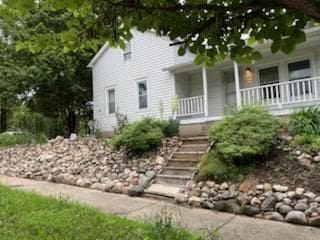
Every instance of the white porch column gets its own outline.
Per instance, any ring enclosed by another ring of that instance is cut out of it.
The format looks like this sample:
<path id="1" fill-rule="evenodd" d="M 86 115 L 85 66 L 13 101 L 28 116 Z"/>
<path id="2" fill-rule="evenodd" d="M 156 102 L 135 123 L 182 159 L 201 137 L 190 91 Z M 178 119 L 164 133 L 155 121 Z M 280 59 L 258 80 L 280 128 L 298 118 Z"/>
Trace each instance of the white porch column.
<path id="1" fill-rule="evenodd" d="M 202 69 L 203 88 L 204 104 L 204 114 L 206 118 L 208 115 L 208 91 L 207 76 L 207 72 L 205 66 L 203 66 Z"/>
<path id="2" fill-rule="evenodd" d="M 235 83 L 236 99 L 237 108 L 240 109 L 241 105 L 241 101 L 240 88 L 240 81 L 239 68 L 238 64 L 234 61 L 234 71 Z"/>

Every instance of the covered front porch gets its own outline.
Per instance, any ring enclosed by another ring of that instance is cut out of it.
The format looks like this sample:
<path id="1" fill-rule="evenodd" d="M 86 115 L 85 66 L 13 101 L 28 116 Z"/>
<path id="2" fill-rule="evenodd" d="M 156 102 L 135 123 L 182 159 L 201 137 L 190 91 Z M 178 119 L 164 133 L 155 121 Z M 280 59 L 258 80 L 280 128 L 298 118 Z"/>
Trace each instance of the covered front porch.
<path id="1" fill-rule="evenodd" d="M 317 73 L 317 62 L 312 58 L 303 58 L 295 61 L 289 61 L 284 64 L 279 65 L 275 64 L 242 66 L 232 62 L 210 69 L 203 67 L 195 66 L 182 68 L 174 72 L 174 77 L 175 93 L 178 98 L 178 107 L 176 117 L 180 119 L 184 124 L 219 120 L 231 109 L 240 108 L 244 106 L 259 104 L 265 106 L 275 115 L 288 115 L 298 108 L 320 104 L 320 73 Z"/>

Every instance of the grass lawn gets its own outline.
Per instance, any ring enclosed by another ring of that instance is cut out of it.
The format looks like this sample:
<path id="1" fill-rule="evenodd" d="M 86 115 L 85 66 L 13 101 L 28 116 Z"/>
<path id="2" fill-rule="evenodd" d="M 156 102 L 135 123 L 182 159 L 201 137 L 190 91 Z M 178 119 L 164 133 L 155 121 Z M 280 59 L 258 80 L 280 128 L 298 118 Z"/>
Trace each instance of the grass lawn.
<path id="1" fill-rule="evenodd" d="M 99 240 L 120 240 L 124 239 L 133 240 L 193 240 L 218 239 L 216 235 L 212 235 L 207 238 L 192 234 L 181 228 L 172 227 L 171 218 L 166 215 L 159 217 L 154 224 L 144 222 L 134 221 L 112 215 L 105 214 L 95 209 L 67 202 L 66 200 L 57 200 L 53 198 L 44 197 L 34 194 L 10 189 L 0 185 L 0 239 L 3 240 Z"/>

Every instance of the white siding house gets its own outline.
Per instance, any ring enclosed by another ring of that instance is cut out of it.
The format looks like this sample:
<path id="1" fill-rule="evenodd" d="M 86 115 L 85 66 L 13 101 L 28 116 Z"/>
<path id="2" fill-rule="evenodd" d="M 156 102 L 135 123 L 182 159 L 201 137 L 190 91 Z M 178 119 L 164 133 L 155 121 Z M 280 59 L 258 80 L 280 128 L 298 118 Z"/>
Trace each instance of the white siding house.
<path id="1" fill-rule="evenodd" d="M 258 47 L 265 57 L 252 65 L 240 66 L 228 60 L 219 65 L 207 69 L 202 66 L 196 66 L 193 62 L 194 55 L 187 53 L 184 57 L 177 56 L 177 47 L 169 47 L 170 40 L 156 36 L 153 32 L 141 33 L 133 30 L 133 38 L 128 44 L 126 50 L 109 48 L 106 44 L 92 60 L 89 65 L 93 74 L 94 118 L 97 122 L 100 130 L 107 133 L 112 133 L 117 124 L 115 112 L 119 112 L 127 115 L 129 121 L 134 121 L 146 116 L 169 118 L 172 114 L 172 104 L 176 96 L 178 97 L 178 109 L 174 117 L 180 118 L 182 124 L 202 123 L 221 119 L 228 112 L 229 106 L 239 107 L 251 104 L 261 104 L 267 106 L 274 115 L 286 115 L 303 106 L 319 105 L 320 101 L 320 28 L 316 27 L 307 30 L 307 41 L 299 46 L 295 52 L 289 55 L 279 54 L 271 55 L 269 43 Z M 163 114 L 161 114 L 160 105 L 163 105 Z"/>

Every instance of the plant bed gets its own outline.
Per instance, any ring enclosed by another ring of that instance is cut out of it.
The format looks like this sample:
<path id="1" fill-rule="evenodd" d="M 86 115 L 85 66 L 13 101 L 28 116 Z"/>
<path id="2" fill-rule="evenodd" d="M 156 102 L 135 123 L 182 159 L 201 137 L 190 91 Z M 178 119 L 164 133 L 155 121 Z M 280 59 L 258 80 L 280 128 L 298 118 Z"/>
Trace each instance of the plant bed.
<path id="1" fill-rule="evenodd" d="M 256 182 L 261 183 L 267 183 L 285 185 L 289 187 L 290 189 L 294 189 L 298 187 L 302 187 L 317 194 L 320 194 L 320 163 L 313 166 L 312 169 L 306 169 L 305 166 L 301 165 L 297 159 L 300 155 L 298 154 L 291 153 L 282 149 L 273 148 L 268 155 L 264 157 L 263 161 L 257 161 L 257 164 L 247 169 L 244 178 L 246 180 L 255 179 Z"/>

